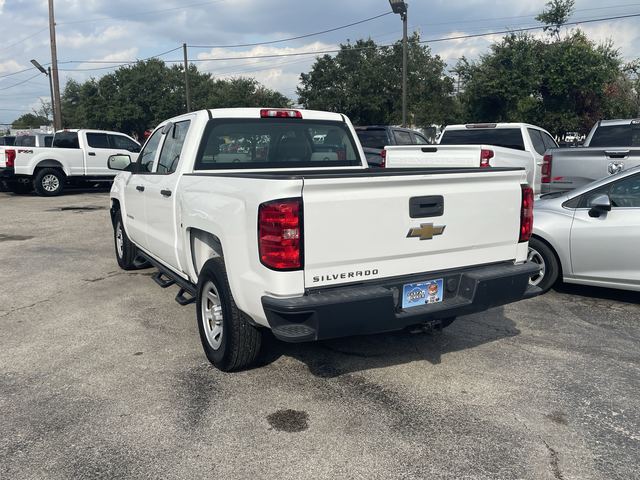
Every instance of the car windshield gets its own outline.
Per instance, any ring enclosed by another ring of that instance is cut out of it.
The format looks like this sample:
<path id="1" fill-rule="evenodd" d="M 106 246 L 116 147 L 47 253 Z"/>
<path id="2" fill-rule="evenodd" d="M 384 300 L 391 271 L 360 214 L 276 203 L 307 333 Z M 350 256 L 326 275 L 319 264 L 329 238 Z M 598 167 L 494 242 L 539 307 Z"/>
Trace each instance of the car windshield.
<path id="1" fill-rule="evenodd" d="M 524 151 L 525 149 L 522 133 L 520 129 L 514 128 L 496 129 L 498 128 L 488 129 L 445 130 L 440 141 L 440 145 L 480 145 L 484 144 L 520 150 Z"/>
<path id="2" fill-rule="evenodd" d="M 352 136 L 344 123 L 328 121 L 309 121 L 298 119 L 225 119 L 210 121 L 205 132 L 196 163 L 196 169 L 249 168 L 280 168 L 303 167 L 349 166 L 361 165 Z"/>

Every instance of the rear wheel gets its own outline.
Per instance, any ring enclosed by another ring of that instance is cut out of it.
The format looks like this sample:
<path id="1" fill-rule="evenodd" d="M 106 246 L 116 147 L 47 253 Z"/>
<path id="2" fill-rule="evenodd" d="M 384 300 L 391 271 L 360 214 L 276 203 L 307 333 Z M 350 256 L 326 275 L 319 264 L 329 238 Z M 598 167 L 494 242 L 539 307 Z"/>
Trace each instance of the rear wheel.
<path id="1" fill-rule="evenodd" d="M 262 339 L 262 332 L 250 323 L 250 319 L 241 311 L 237 307 L 231 293 L 224 263 L 222 257 L 208 260 L 203 267 L 199 277 L 197 293 L 197 317 L 200 336 L 205 354 L 210 362 L 219 369 L 223 371 L 237 371 L 251 366 L 255 361 L 259 353 Z"/>
<path id="2" fill-rule="evenodd" d="M 545 292 L 549 290 L 558 280 L 560 270 L 558 261 L 553 251 L 547 244 L 536 238 L 531 238 L 529 242 L 529 248 L 527 261 L 539 265 L 540 271 L 530 277 L 529 283 L 540 288 Z"/>
<path id="3" fill-rule="evenodd" d="M 66 178 L 63 172 L 57 169 L 51 168 L 44 168 L 39 170 L 35 177 L 33 186 L 38 195 L 43 196 L 55 196 L 60 195 L 63 191 Z"/>

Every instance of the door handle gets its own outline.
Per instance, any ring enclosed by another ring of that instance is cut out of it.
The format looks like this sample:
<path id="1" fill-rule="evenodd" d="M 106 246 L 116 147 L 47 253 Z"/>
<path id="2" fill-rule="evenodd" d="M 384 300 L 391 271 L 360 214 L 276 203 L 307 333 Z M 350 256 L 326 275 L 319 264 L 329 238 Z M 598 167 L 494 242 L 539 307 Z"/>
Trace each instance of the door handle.
<path id="1" fill-rule="evenodd" d="M 140 192 L 144 192 L 145 188 L 144 186 L 138 185 L 137 187 L 136 185 L 136 190 L 138 190 Z"/>
<path id="2" fill-rule="evenodd" d="M 94 152 L 88 152 L 88 156 L 96 156 L 96 153 Z"/>
<path id="3" fill-rule="evenodd" d="M 622 159 L 628 156 L 630 152 L 629 150 L 625 150 L 613 151 L 609 150 L 611 151 L 605 151 L 605 155 L 613 159 Z"/>
<path id="4" fill-rule="evenodd" d="M 161 190 L 160 193 L 165 197 L 170 197 L 172 194 L 173 193 L 169 190 Z"/>

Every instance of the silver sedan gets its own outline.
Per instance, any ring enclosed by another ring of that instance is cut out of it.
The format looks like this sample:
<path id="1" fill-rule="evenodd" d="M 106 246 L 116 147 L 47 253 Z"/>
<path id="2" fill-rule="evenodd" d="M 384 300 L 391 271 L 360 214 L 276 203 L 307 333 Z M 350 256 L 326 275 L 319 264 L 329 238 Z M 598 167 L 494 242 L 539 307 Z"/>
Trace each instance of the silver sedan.
<path id="1" fill-rule="evenodd" d="M 529 245 L 529 261 L 540 264 L 541 269 L 539 274 L 531 278 L 531 283 L 547 291 L 559 280 L 570 283 L 640 291 L 640 166 L 592 183 L 573 191 L 546 195 L 535 202 L 533 235 Z"/>

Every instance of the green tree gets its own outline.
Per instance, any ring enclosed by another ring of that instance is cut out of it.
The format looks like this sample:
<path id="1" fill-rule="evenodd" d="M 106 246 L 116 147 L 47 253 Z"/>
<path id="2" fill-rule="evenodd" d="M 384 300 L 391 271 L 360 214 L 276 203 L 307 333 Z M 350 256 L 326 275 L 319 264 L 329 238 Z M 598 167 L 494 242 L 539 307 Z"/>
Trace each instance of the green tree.
<path id="1" fill-rule="evenodd" d="M 300 74 L 301 85 L 298 89 L 299 102 L 307 108 L 326 110 L 344 113 L 356 124 L 398 124 L 401 120 L 401 83 L 402 43 L 398 42 L 390 47 L 380 47 L 372 39 L 341 45 L 339 53 L 334 56 L 325 55 L 317 58 L 310 72 Z M 409 40 L 408 63 L 408 110 L 414 124 L 422 126 L 449 123 L 457 114 L 456 102 L 453 96 L 453 82 L 445 73 L 445 64 L 440 57 L 432 55 L 428 47 L 419 43 L 419 34 L 414 34 Z"/>
<path id="2" fill-rule="evenodd" d="M 544 24 L 544 31 L 547 32 L 558 40 L 560 40 L 560 31 L 562 26 L 568 21 L 574 10 L 575 0 L 551 0 L 545 4 L 545 10 L 536 17 L 536 20 Z"/>
<path id="3" fill-rule="evenodd" d="M 12 123 L 12 128 L 18 129 L 35 128 L 46 125 L 50 125 L 50 120 L 45 116 L 38 115 L 33 113 L 26 113 L 21 116 Z"/>

